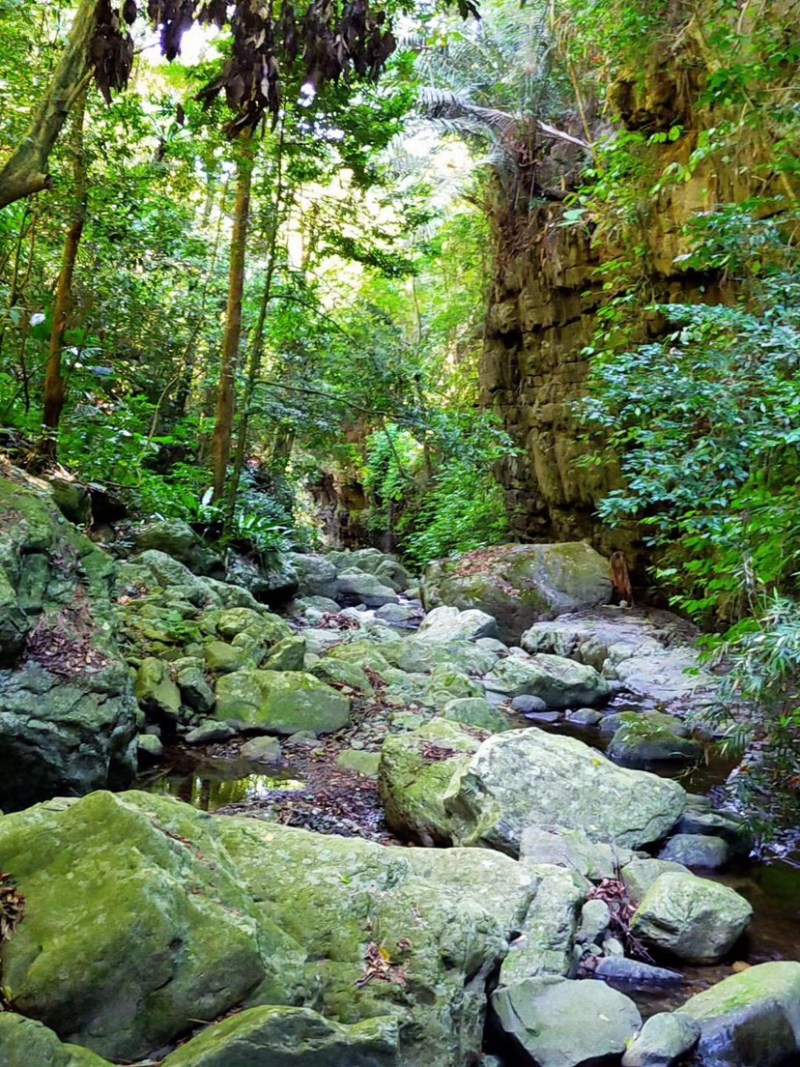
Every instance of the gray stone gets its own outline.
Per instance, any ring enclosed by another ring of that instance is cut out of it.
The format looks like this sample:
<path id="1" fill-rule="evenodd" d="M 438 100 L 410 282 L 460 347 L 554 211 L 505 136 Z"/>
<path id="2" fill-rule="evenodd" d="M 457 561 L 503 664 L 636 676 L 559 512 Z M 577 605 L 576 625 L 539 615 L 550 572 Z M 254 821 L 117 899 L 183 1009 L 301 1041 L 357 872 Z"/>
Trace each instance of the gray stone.
<path id="1" fill-rule="evenodd" d="M 722 867 L 729 861 L 731 854 L 730 847 L 724 839 L 718 837 L 694 834 L 679 833 L 671 837 L 659 853 L 659 859 L 677 862 L 689 867 L 698 867 L 713 869 Z"/>
<path id="2" fill-rule="evenodd" d="M 579 708 L 575 710 L 567 713 L 567 721 L 577 726 L 590 727 L 597 725 L 604 717 L 602 712 L 591 708 Z"/>
<path id="3" fill-rule="evenodd" d="M 289 602 L 298 590 L 299 581 L 297 573 L 290 559 L 280 556 L 265 566 L 253 558 L 240 555 L 229 551 L 225 576 L 226 581 L 239 587 L 248 592 L 257 601 L 279 608 Z"/>
<path id="4" fill-rule="evenodd" d="M 476 641 L 480 638 L 497 638 L 499 634 L 496 620 L 484 612 L 475 609 L 462 611 L 454 607 L 442 606 L 432 610 L 424 619 L 420 625 L 419 632 L 428 641 L 443 643 L 459 640 Z"/>
<path id="5" fill-rule="evenodd" d="M 547 710 L 547 703 L 539 697 L 527 694 L 523 694 L 513 698 L 511 702 L 511 706 L 513 710 L 522 714 L 541 713 Z"/>
<path id="6" fill-rule="evenodd" d="M 484 637 L 476 639 L 475 643 L 480 647 L 499 656 L 505 656 L 508 652 L 508 646 L 498 639 Z"/>
<path id="7" fill-rule="evenodd" d="M 600 942 L 608 929 L 611 921 L 611 914 L 607 903 L 601 899 L 589 899 L 582 907 L 579 926 L 576 936 L 576 942 L 584 943 Z"/>
<path id="8" fill-rule="evenodd" d="M 696 1045 L 700 1034 L 700 1027 L 695 1021 L 683 1014 L 660 1013 L 650 1017 L 624 1054 L 621 1067 L 671 1067 Z"/>
<path id="9" fill-rule="evenodd" d="M 602 1062 L 604 1058 L 620 1057 L 641 1023 L 639 1012 L 631 999 L 601 982 L 591 981 L 532 979 L 508 989 L 500 988 L 492 995 L 492 1005 L 503 1029 L 541 1067 L 585 1067 Z"/>
<path id="10" fill-rule="evenodd" d="M 672 861 L 640 857 L 633 857 L 622 865 L 621 878 L 634 904 L 638 904 L 652 884 L 664 873 L 689 873 L 687 868 L 683 864 Z"/>
<path id="11" fill-rule="evenodd" d="M 754 838 L 753 832 L 743 817 L 732 811 L 687 810 L 677 828 L 679 833 L 696 835 L 702 834 L 719 837 L 725 840 L 734 852 L 747 855 L 753 846 Z"/>
<path id="12" fill-rule="evenodd" d="M 645 987 L 657 985 L 675 985 L 683 982 L 684 978 L 681 972 L 627 958 L 614 950 L 598 959 L 593 969 L 595 975 L 605 980 L 623 982 Z"/>
<path id="13" fill-rule="evenodd" d="M 395 1067 L 398 1063 L 398 1021 L 388 1016 L 369 1019 L 349 1025 L 342 1025 L 308 1008 L 276 1006 L 253 1007 L 211 1025 L 164 1060 L 163 1067 L 255 1067 L 259 1065 L 281 1067 Z"/>
<path id="14" fill-rule="evenodd" d="M 730 887 L 686 873 L 661 874 L 645 893 L 632 919 L 631 932 L 648 946 L 669 952 L 682 959 L 695 962 L 712 962 L 729 951 L 747 927 L 752 916 L 752 906 Z"/>
<path id="15" fill-rule="evenodd" d="M 577 705 L 589 705 L 598 703 L 607 698 L 610 692 L 609 684 L 594 668 L 559 657 L 543 654 L 530 657 L 511 656 L 498 662 L 484 681 L 486 687 L 513 697 L 527 695 L 539 697 L 548 708 L 568 708 Z"/>
<path id="16" fill-rule="evenodd" d="M 133 539 L 135 551 L 140 552 L 155 550 L 166 554 L 188 567 L 194 574 L 212 577 L 223 578 L 225 570 L 221 557 L 206 544 L 202 539 L 185 521 L 175 519 L 152 522 L 135 531 Z"/>
<path id="17" fill-rule="evenodd" d="M 791 960 L 759 964 L 729 977 L 687 1001 L 679 1012 L 700 1025 L 700 1037 L 696 1053 L 701 1063 L 721 1067 L 777 1067 L 800 1048 L 800 964 Z"/>
<path id="18" fill-rule="evenodd" d="M 346 725 L 350 716 L 350 702 L 346 696 L 321 682 L 312 675 L 302 672 L 242 670 L 221 676 L 216 685 L 216 715 L 221 720 L 236 724 L 244 731 L 290 735 L 304 729 L 317 734 L 333 732 Z"/>
<path id="19" fill-rule="evenodd" d="M 642 772 L 619 768 L 596 751 L 573 738 L 548 734 L 534 727 L 495 735 L 484 742 L 477 753 L 456 771 L 443 801 L 453 821 L 458 844 L 480 844 L 518 855 L 522 831 L 530 825 L 551 826 L 556 819 L 561 827 L 579 829 L 592 839 L 636 848 L 664 837 L 684 812 L 684 792 L 680 784 Z"/>
<path id="20" fill-rule="evenodd" d="M 186 743 L 196 746 L 227 741 L 236 735 L 236 731 L 229 724 L 211 720 L 207 720 L 188 732 L 184 739 Z"/>
<path id="21" fill-rule="evenodd" d="M 669 763 L 685 765 L 698 762 L 703 756 L 703 746 L 696 741 L 678 736 L 670 730 L 649 722 L 649 716 L 639 716 L 633 721 L 623 723 L 614 734 L 607 749 L 608 756 L 627 766 L 644 768 L 656 763 Z"/>
<path id="22" fill-rule="evenodd" d="M 520 858 L 534 863 L 555 865 L 575 871 L 582 877 L 594 882 L 619 878 L 621 868 L 633 859 L 634 853 L 626 848 L 591 840 L 579 830 L 560 827 L 549 829 L 538 826 L 529 826 L 523 831 L 520 841 Z"/>
<path id="23" fill-rule="evenodd" d="M 138 738 L 138 752 L 139 758 L 148 761 L 157 760 L 163 757 L 164 751 L 164 747 L 159 737 L 152 734 L 141 734 Z"/>
<path id="24" fill-rule="evenodd" d="M 277 764 L 281 762 L 282 756 L 281 745 L 277 738 L 265 736 L 261 736 L 250 739 L 242 745 L 239 751 L 240 757 L 249 761 L 272 764 Z"/>
<path id="25" fill-rule="evenodd" d="M 390 603 L 377 608 L 375 612 L 375 617 L 393 626 L 405 627 L 419 619 L 421 615 L 419 609 L 407 604 L 398 604 Z"/>
<path id="26" fill-rule="evenodd" d="M 368 607 L 379 607 L 385 604 L 397 602 L 397 595 L 392 587 L 382 584 L 380 579 L 373 575 L 354 569 L 341 572 L 336 579 L 336 591 L 333 598 L 346 605 L 364 604 Z"/>
<path id="27" fill-rule="evenodd" d="M 272 647 L 264 663 L 264 669 L 282 671 L 302 671 L 304 667 L 304 660 L 306 652 L 306 642 L 303 636 L 296 635 L 284 638 Z"/>
<path id="28" fill-rule="evenodd" d="M 513 728 L 513 724 L 503 712 L 495 708 L 486 700 L 480 697 L 454 699 L 445 705 L 442 712 L 442 717 L 461 724 L 494 733 L 502 732 Z"/>
<path id="29" fill-rule="evenodd" d="M 175 720 L 179 717 L 181 705 L 181 694 L 171 675 L 169 664 L 150 656 L 142 662 L 137 673 L 134 688 L 136 698 L 143 710 L 151 715 L 165 717 L 170 720 Z"/>
<path id="30" fill-rule="evenodd" d="M 303 597 L 323 597 L 335 601 L 337 589 L 336 584 L 337 568 L 331 560 L 321 555 L 292 553 L 290 557 L 293 566 L 298 576 L 299 586 L 299 595 Z M 338 603 L 334 610 L 338 611 Z"/>
<path id="31" fill-rule="evenodd" d="M 499 985 L 506 988 L 511 988 L 532 978 L 567 977 L 574 973 L 573 951 L 579 912 L 585 899 L 585 888 L 570 872 L 550 866 L 525 863 L 524 868 L 529 875 L 536 879 L 536 890 L 518 937 L 513 941 L 501 967 Z"/>
<path id="32" fill-rule="evenodd" d="M 180 691 L 182 703 L 193 710 L 202 713 L 209 713 L 213 708 L 215 700 L 213 691 L 206 680 L 204 672 L 200 667 L 188 666 L 177 671 L 175 680 Z M 176 669 L 179 664 L 175 664 Z"/>
<path id="33" fill-rule="evenodd" d="M 466 553 L 457 560 L 443 560 L 431 565 L 424 574 L 422 586 L 423 600 L 430 608 L 446 603 L 464 610 L 475 608 L 485 611 L 497 619 L 503 641 L 515 644 L 524 630 L 536 620 L 607 603 L 611 596 L 610 572 L 608 562 L 584 542 L 556 544 L 506 545 Z"/>

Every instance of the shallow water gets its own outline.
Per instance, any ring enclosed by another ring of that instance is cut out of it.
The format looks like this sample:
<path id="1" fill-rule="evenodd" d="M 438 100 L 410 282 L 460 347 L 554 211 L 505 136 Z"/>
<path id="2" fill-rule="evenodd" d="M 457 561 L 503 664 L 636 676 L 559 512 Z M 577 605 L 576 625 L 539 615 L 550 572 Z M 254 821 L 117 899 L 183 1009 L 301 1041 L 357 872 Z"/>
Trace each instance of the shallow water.
<path id="1" fill-rule="evenodd" d="M 264 765 L 244 760 L 217 757 L 197 758 L 183 752 L 173 752 L 167 762 L 156 770 L 140 775 L 135 787 L 161 795 L 172 796 L 201 810 L 211 812 L 228 805 L 268 798 L 276 793 L 302 790 L 306 784 L 278 768 L 270 768 L 266 774 Z"/>

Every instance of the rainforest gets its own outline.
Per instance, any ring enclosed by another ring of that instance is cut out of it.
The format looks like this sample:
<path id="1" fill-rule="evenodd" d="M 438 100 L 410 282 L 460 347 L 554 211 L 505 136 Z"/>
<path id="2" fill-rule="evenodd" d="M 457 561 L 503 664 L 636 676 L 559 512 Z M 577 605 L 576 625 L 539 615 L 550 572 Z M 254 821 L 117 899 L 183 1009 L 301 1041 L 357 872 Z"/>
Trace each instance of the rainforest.
<path id="1" fill-rule="evenodd" d="M 798 1067 L 800 1051 L 800 3 L 784 0 L 0 0 L 0 1067 Z"/>

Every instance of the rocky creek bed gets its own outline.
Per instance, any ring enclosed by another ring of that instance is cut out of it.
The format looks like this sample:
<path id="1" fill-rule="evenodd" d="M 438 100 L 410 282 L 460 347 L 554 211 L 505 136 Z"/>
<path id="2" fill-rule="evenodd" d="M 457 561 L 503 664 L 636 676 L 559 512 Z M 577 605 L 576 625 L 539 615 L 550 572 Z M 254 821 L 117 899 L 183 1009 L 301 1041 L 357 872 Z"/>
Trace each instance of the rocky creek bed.
<path id="1" fill-rule="evenodd" d="M 800 923 L 795 868 L 750 864 L 750 833 L 725 802 L 716 767 L 703 769 L 715 678 L 685 671 L 696 663 L 691 631 L 668 613 L 611 607 L 607 562 L 585 545 L 504 546 L 431 568 L 420 588 L 398 562 L 372 549 L 293 558 L 275 575 L 241 560 L 232 571 L 183 523 L 152 524 L 113 555 L 100 550 L 62 518 L 46 494 L 0 482 L 0 792 L 1 931 L 0 1063 L 13 1067 L 164 1063 L 164 1067 L 588 1067 L 604 1063 L 636 1067 L 774 1067 L 796 1063 L 800 1041 Z"/>

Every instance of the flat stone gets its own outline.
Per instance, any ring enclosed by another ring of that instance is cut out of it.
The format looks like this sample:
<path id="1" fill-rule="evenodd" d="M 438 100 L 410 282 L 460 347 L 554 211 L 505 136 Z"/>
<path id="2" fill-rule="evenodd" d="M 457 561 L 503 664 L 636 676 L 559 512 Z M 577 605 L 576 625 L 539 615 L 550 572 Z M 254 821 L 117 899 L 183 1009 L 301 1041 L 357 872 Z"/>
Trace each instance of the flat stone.
<path id="1" fill-rule="evenodd" d="M 474 609 L 462 611 L 455 607 L 442 606 L 434 609 L 423 619 L 419 629 L 420 635 L 424 635 L 426 640 L 443 643 L 459 640 L 476 641 L 481 638 L 499 638 L 498 624 L 492 616 L 482 611 Z"/>
<path id="2" fill-rule="evenodd" d="M 317 734 L 333 732 L 346 725 L 350 716 L 350 702 L 347 697 L 304 672 L 248 671 L 243 670 L 221 676 L 216 685 L 217 708 L 216 713 L 220 720 L 238 724 L 239 728 L 246 731 L 291 735 L 300 730 L 308 730 Z"/>
<path id="3" fill-rule="evenodd" d="M 229 724 L 211 720 L 207 720 L 186 734 L 184 739 L 187 744 L 196 746 L 226 741 L 235 736 L 236 732 Z"/>
<path id="4" fill-rule="evenodd" d="M 680 1013 L 660 1013 L 650 1017 L 624 1054 L 621 1067 L 671 1067 L 697 1044 L 700 1033 L 700 1027 L 694 1020 Z"/>
<path id="5" fill-rule="evenodd" d="M 500 988 L 492 995 L 492 1006 L 504 1031 L 541 1067 L 586 1067 L 623 1054 L 630 1040 L 641 1025 L 641 1018 L 635 1005 L 629 998 L 601 982 L 591 981 L 532 979 L 508 989 Z"/>

